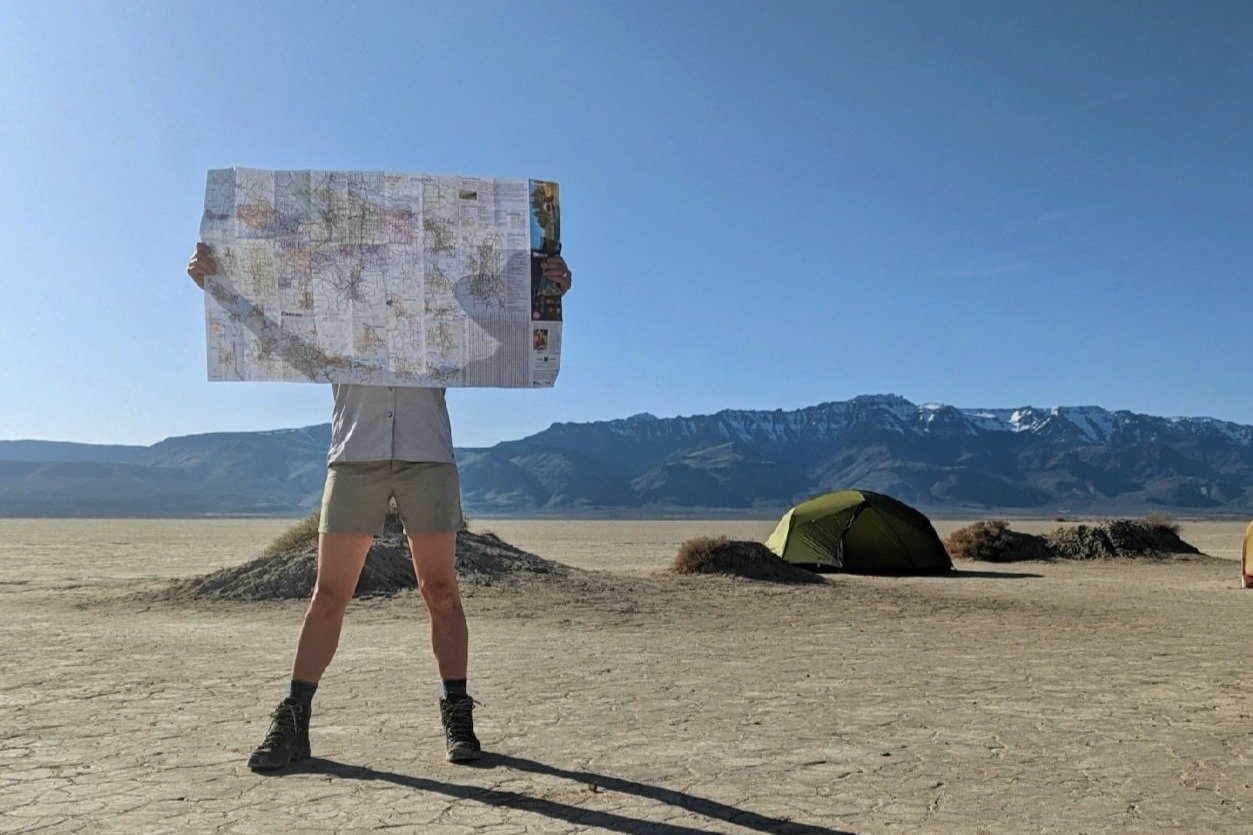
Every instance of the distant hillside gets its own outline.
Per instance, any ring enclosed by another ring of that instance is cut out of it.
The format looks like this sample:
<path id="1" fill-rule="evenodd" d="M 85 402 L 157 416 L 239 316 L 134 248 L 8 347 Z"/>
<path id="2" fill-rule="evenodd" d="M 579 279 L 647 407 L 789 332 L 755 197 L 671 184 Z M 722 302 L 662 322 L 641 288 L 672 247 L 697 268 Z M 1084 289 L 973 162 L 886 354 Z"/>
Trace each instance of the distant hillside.
<path id="1" fill-rule="evenodd" d="M 535 435 L 486 448 L 458 450 L 465 508 L 469 516 L 518 515 L 676 516 L 721 513 L 768 515 L 816 493 L 854 486 L 888 493 L 929 512 L 957 515 L 1141 514 L 1151 512 L 1215 516 L 1253 516 L 1253 427 L 1202 418 L 1161 418 L 1094 407 L 963 409 L 942 405 L 917 405 L 897 396 L 865 396 L 792 411 L 723 411 L 711 415 L 665 418 L 644 414 L 616 421 L 556 424 Z M 0 442 L 0 516 L 302 514 L 316 508 L 323 481 L 329 424 L 305 428 L 252 433 L 217 433 L 169 439 L 147 448 L 18 441 Z"/>
<path id="2" fill-rule="evenodd" d="M 0 516 L 187 516 L 210 515 L 289 515 L 306 513 L 317 504 L 325 475 L 326 450 L 329 445 L 329 424 L 309 428 L 247 433 L 217 433 L 171 438 L 149 447 L 117 447 L 23 441 L 0 441 Z"/>
<path id="3" fill-rule="evenodd" d="M 47 441 L 23 440 L 21 441 L 0 441 L 0 461 L 35 461 L 50 462 L 55 461 L 86 462 L 129 463 L 137 459 L 148 448 L 139 446 L 103 445 Z"/>

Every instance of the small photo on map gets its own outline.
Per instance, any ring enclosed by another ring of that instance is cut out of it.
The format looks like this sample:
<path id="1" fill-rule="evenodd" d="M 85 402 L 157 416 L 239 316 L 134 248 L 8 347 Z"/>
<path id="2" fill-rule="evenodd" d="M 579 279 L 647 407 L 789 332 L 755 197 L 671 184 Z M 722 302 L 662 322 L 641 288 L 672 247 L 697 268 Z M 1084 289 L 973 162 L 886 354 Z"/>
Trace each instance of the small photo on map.
<path id="1" fill-rule="evenodd" d="M 532 250 L 552 255 L 560 253 L 560 212 L 558 184 L 554 182 L 530 180 L 530 201 L 531 209 L 530 232 Z"/>
<path id="2" fill-rule="evenodd" d="M 548 350 L 549 338 L 549 332 L 547 328 L 538 328 L 533 330 L 533 349 L 537 352 L 544 352 Z"/>

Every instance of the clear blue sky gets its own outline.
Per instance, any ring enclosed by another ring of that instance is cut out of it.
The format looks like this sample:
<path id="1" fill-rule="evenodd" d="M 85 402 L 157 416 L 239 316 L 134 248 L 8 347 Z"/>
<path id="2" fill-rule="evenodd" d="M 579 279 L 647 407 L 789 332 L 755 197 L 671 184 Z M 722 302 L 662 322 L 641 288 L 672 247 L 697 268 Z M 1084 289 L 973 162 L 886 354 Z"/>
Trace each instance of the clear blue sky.
<path id="1" fill-rule="evenodd" d="M 202 298 L 182 270 L 197 237 L 206 169 L 229 166 L 417 171 L 557 179 L 562 186 L 564 248 L 576 279 L 567 303 L 563 371 L 554 390 L 450 390 L 456 443 L 479 446 L 536 432 L 552 422 L 705 413 L 725 408 L 789 409 L 876 392 L 966 407 L 1091 404 L 1161 415 L 1206 415 L 1253 425 L 1253 3 L 1245 2 L 357 2 L 3 2 L 0 14 L 0 437 L 148 444 L 174 434 L 310 425 L 330 418 L 326 386 L 206 382 Z"/>

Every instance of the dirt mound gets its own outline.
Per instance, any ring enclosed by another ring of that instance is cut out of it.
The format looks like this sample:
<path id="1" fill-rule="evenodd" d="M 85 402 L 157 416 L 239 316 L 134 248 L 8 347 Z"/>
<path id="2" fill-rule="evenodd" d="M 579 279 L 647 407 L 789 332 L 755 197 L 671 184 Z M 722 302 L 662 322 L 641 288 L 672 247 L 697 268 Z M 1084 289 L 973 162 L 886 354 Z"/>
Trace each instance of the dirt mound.
<path id="1" fill-rule="evenodd" d="M 173 583 L 162 596 L 168 599 L 208 598 L 251 600 L 307 598 L 311 595 L 316 576 L 317 514 L 281 534 L 258 558 L 241 565 Z M 562 564 L 546 560 L 510 545 L 491 533 L 474 533 L 464 530 L 458 533 L 455 560 L 459 582 L 464 586 L 487 586 L 547 578 L 556 579 L 568 577 L 575 570 Z M 353 596 L 388 595 L 417 588 L 407 542 L 398 519 L 390 515 L 384 533 L 375 539 Z"/>
<path id="2" fill-rule="evenodd" d="M 823 579 L 814 573 L 786 562 L 759 542 L 736 540 L 729 540 L 724 537 L 700 537 L 682 543 L 670 570 L 675 573 L 688 574 L 716 574 L 731 575 L 750 579 L 784 583 L 824 583 Z"/>
<path id="3" fill-rule="evenodd" d="M 1048 534 L 1037 536 L 1009 530 L 1007 523 L 999 520 L 981 521 L 954 531 L 944 544 L 954 558 L 996 562 L 1058 559 L 1081 560 L 1165 558 L 1176 555 L 1196 555 L 1201 551 L 1179 538 L 1177 524 L 1152 519 L 1144 520 L 1121 519 L 1059 528 Z"/>
<path id="4" fill-rule="evenodd" d="M 994 562 L 1009 562 L 1023 560 L 1046 560 L 1051 556 L 1045 543 L 1040 537 L 1010 530 L 1006 522 L 998 520 L 979 521 L 955 531 L 945 540 L 945 547 L 952 558 Z"/>

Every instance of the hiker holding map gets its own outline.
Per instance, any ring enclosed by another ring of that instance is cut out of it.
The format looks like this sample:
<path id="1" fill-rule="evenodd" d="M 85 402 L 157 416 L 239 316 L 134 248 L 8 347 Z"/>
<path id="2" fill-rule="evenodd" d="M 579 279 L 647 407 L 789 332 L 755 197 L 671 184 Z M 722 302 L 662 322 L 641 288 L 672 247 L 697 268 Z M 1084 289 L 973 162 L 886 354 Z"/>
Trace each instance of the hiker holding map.
<path id="1" fill-rule="evenodd" d="M 275 707 L 266 737 L 247 762 L 254 771 L 273 771 L 311 755 L 308 733 L 313 695 L 337 648 L 344 616 L 375 535 L 381 533 L 390 501 L 401 516 L 430 623 L 431 644 L 443 685 L 439 704 L 448 761 L 465 762 L 481 756 L 473 725 L 473 700 L 467 692 L 468 633 L 454 566 L 457 531 L 464 526 L 445 386 L 552 386 L 559 366 L 562 299 L 573 279 L 560 250 L 558 187 L 554 182 L 351 172 L 272 172 L 232 169 L 210 172 L 201 235 L 186 271 L 205 292 L 210 378 L 332 382 L 332 437 L 320 514 L 316 585 L 301 628 L 287 696 Z"/>

